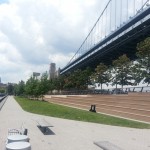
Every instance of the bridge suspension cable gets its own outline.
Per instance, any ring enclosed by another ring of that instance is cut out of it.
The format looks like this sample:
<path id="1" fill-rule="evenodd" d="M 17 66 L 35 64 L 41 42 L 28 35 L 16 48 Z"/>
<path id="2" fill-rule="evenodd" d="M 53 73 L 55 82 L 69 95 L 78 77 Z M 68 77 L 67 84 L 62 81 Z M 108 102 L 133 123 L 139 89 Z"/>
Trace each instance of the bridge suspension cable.
<path id="1" fill-rule="evenodd" d="M 96 45 L 100 43 L 105 40 L 108 36 L 112 35 L 113 33 L 121 28 L 133 18 L 146 8 L 146 7 L 150 5 L 150 0 L 109 0 L 106 5 L 104 9 L 96 21 L 94 25 L 77 51 L 74 55 L 69 62 L 66 67 L 73 63 L 74 62 L 80 57 L 85 54 L 89 51 Z M 94 51 L 96 51 L 95 48 Z"/>

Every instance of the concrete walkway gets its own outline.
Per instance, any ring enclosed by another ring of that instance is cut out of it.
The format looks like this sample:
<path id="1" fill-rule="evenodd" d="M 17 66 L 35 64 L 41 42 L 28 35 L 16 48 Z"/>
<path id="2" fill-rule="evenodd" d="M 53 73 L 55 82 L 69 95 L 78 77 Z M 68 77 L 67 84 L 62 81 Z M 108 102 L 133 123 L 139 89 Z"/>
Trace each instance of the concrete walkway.
<path id="1" fill-rule="evenodd" d="M 32 150 L 102 150 L 97 146 L 92 143 L 98 141 L 108 141 L 126 150 L 150 150 L 150 130 L 146 129 L 133 129 L 129 128 L 119 127 L 104 125 L 93 123 L 89 123 L 69 120 L 50 117 L 33 114 L 23 111 L 22 109 L 14 99 L 14 98 L 10 96 L 8 98 L 0 112 L 0 150 L 4 150 L 6 138 L 7 138 L 7 132 L 8 128 L 20 128 L 23 123 L 24 127 L 28 129 L 28 134 L 32 148 Z M 55 127 L 50 127 L 51 130 L 50 135 L 45 135 L 41 132 L 37 126 L 36 119 L 44 118 L 51 123 Z"/>

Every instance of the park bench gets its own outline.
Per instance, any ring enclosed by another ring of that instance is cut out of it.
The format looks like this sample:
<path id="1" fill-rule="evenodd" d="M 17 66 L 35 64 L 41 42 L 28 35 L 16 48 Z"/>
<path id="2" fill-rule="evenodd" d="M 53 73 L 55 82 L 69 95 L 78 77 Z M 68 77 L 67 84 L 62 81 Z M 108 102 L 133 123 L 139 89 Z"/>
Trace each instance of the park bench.
<path id="1" fill-rule="evenodd" d="M 107 141 L 100 141 L 99 142 L 95 142 L 93 143 L 102 149 L 105 150 L 123 150 L 123 149 Z"/>
<path id="2" fill-rule="evenodd" d="M 53 127 L 53 125 L 52 125 L 44 119 L 41 119 L 36 121 L 38 124 L 38 125 L 41 129 L 43 133 L 46 133 L 48 128 L 49 127 Z"/>

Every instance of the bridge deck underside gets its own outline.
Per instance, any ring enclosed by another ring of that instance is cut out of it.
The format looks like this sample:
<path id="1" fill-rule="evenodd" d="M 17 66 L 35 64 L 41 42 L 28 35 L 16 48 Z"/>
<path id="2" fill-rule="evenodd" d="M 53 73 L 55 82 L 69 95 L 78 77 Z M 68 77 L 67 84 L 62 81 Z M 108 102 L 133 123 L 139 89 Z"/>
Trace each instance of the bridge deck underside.
<path id="1" fill-rule="evenodd" d="M 111 65 L 112 61 L 116 59 L 120 56 L 124 54 L 126 54 L 130 59 L 134 60 L 136 57 L 136 51 L 137 43 L 138 43 L 143 40 L 147 37 L 150 36 L 150 20 L 148 20 L 148 21 L 142 24 L 133 30 L 125 34 L 121 37 L 117 39 L 108 45 L 103 48 L 93 55 L 89 56 L 88 58 L 83 61 L 82 61 L 75 66 L 70 69 L 70 71 L 74 69 L 84 69 L 87 67 L 95 68 L 100 62 L 104 63 L 108 65 Z"/>
<path id="2" fill-rule="evenodd" d="M 116 59 L 120 56 L 124 54 L 125 54 L 132 60 L 134 60 L 136 58 L 136 54 L 137 50 L 136 51 L 137 43 L 138 43 L 142 41 L 147 37 L 150 36 L 150 20 L 147 22 L 146 22 L 133 30 L 114 41 L 93 55 L 92 55 L 85 60 L 83 61 L 85 62 L 81 62 L 75 67 L 78 68 L 85 69 L 85 68 L 89 66 L 89 67 L 94 68 L 101 62 L 102 62 L 108 65 L 111 65 L 112 61 Z"/>
<path id="3" fill-rule="evenodd" d="M 141 22 L 141 24 L 137 26 L 132 28 L 133 29 L 125 33 L 118 38 L 117 38 L 106 45 L 102 48 L 97 49 L 98 46 L 100 44 L 96 45 L 95 44 L 95 48 L 93 48 L 83 56 L 81 56 L 81 61 L 79 63 L 80 58 L 79 58 L 73 62 L 74 64 L 77 63 L 77 64 L 73 66 L 69 68 L 71 64 L 60 71 L 64 74 L 68 72 L 72 71 L 76 69 L 84 69 L 87 67 L 96 68 L 97 65 L 102 62 L 108 65 L 111 65 L 113 60 L 117 59 L 120 56 L 124 54 L 125 54 L 132 60 L 134 60 L 136 58 L 136 54 L 137 50 L 136 51 L 137 43 L 138 43 L 144 40 L 145 38 L 150 36 L 150 19 L 146 20 L 148 21 Z M 94 51 L 96 48 L 97 50 L 98 51 L 93 54 L 92 55 L 92 50 Z M 89 56 L 83 60 L 82 59 L 82 58 L 86 56 L 87 55 Z M 66 68 L 68 70 L 64 71 Z"/>

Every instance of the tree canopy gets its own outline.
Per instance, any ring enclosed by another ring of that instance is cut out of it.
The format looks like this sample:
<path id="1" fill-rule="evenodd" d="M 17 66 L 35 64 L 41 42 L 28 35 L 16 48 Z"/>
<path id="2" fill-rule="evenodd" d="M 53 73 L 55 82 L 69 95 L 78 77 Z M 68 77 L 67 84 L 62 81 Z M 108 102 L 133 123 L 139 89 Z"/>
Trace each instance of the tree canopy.
<path id="1" fill-rule="evenodd" d="M 113 65 L 115 69 L 115 81 L 114 79 L 115 83 L 116 83 L 122 86 L 122 89 L 124 85 L 129 85 L 133 84 L 131 82 L 132 79 L 130 66 L 131 66 L 130 60 L 125 54 L 121 56 L 118 58 L 119 59 L 113 61 Z"/>
<path id="2" fill-rule="evenodd" d="M 146 38 L 143 42 L 142 40 L 141 42 L 137 44 L 137 51 L 138 61 L 141 66 L 142 70 L 142 75 L 144 79 L 144 82 L 148 84 L 150 84 L 150 37 Z"/>
<path id="3" fill-rule="evenodd" d="M 107 83 L 110 81 L 110 73 L 108 72 L 108 68 L 105 64 L 101 63 L 96 67 L 95 72 L 95 81 L 100 84 L 102 90 L 102 84 Z"/>

